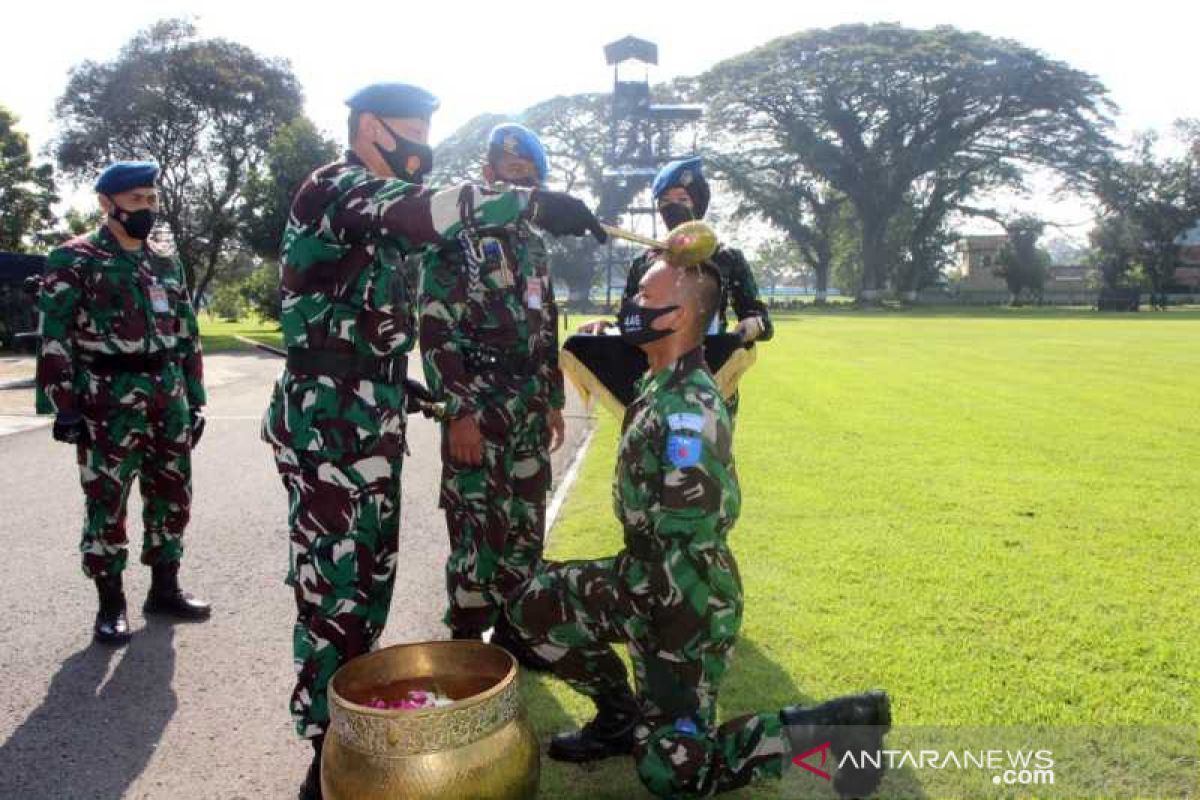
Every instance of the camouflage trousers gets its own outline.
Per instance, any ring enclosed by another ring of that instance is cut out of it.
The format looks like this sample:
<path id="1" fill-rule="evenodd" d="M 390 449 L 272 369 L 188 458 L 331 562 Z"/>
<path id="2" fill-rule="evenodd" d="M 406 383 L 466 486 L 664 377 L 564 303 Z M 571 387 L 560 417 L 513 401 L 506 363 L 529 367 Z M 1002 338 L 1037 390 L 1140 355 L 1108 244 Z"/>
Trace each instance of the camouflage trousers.
<path id="1" fill-rule="evenodd" d="M 483 429 L 483 463 L 478 467 L 454 463 L 449 457 L 447 437 L 443 431 L 443 466 L 440 503 L 445 512 L 451 549 L 445 568 L 449 604 L 443 621 L 454 630 L 483 631 L 494 624 L 507 597 L 529 578 L 542 559 L 547 495 L 550 483 L 549 434 L 543 418 L 536 416 L 510 427 L 503 435 Z"/>
<path id="2" fill-rule="evenodd" d="M 781 777 L 789 747 L 778 712 L 745 715 L 716 726 L 716 704 L 719 685 L 730 664 L 742 609 L 741 588 L 732 554 L 722 546 L 695 553 L 688 548 L 673 549 L 658 563 L 635 558 L 625 552 L 605 560 L 550 563 L 538 571 L 507 610 L 513 623 L 525 641 L 552 664 L 554 673 L 580 692 L 594 698 L 627 690 L 626 670 L 611 645 L 625 642 L 633 668 L 641 720 L 636 728 L 634 755 L 640 780 L 653 794 L 663 797 L 705 796 L 742 787 L 756 779 Z"/>
<path id="3" fill-rule="evenodd" d="M 182 537 L 190 516 L 191 490 L 191 450 L 188 405 L 182 396 L 156 398 L 158 402 L 142 399 L 131 405 L 85 405 L 83 411 L 88 433 L 88 443 L 77 445 L 77 458 L 85 501 L 85 518 L 80 547 L 84 575 L 90 578 L 119 574 L 126 568 L 127 556 L 126 507 L 133 481 L 137 479 L 143 502 L 143 541 L 140 561 L 147 565 L 180 561 L 183 551 Z"/>
<path id="4" fill-rule="evenodd" d="M 322 453 L 276 448 L 276 464 L 287 492 L 290 544 L 287 583 L 293 587 L 297 611 L 293 637 L 293 654 L 297 680 L 289 705 L 299 736 L 309 738 L 323 734 L 329 722 L 327 690 L 330 677 L 347 661 L 374 648 L 384 629 L 392 597 L 396 569 L 400 511 L 401 457 L 372 453 L 352 454 L 333 461 Z"/>

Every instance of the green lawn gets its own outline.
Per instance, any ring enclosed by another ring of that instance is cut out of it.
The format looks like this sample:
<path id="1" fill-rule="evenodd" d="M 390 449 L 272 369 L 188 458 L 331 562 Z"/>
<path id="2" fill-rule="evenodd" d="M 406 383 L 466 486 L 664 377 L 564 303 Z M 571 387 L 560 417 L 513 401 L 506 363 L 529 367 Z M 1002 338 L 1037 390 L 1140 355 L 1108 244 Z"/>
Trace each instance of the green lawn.
<path id="1" fill-rule="evenodd" d="M 721 703 L 723 717 L 879 686 L 890 690 L 897 726 L 1090 726 L 1197 725 L 1200 712 L 1200 312 L 1100 316 L 1087 311 L 993 310 L 802 314 L 779 320 L 776 340 L 759 347 L 759 363 L 744 380 L 735 451 L 745 501 L 732 538 L 747 594 L 746 622 Z M 618 426 L 603 410 L 600 427 L 549 549 L 553 559 L 611 555 L 620 545 L 610 506 L 610 484 Z M 628 760 L 616 759 L 588 769 L 544 763 L 542 797 L 643 797 Z M 541 736 L 587 718 L 592 706 L 552 679 L 527 680 L 533 721 Z M 930 770 L 891 772 L 881 796 L 947 796 Z M 1195 775 L 1197 742 L 1175 731 L 1157 737 L 1164 762 L 1145 766 L 1150 772 L 1188 764 Z M 1058 796 L 1114 794 L 1111 786 L 1062 769 Z M 793 769 L 787 783 L 742 792 L 749 797 L 800 797 L 804 773 Z M 967 797 L 975 783 L 952 784 Z"/>
<path id="2" fill-rule="evenodd" d="M 272 322 L 263 322 L 253 319 L 230 322 L 207 315 L 201 315 L 199 319 L 203 351 L 207 353 L 232 350 L 254 349 L 251 346 L 237 340 L 235 336 L 242 336 L 276 346 L 281 346 L 282 334 L 277 324 Z"/>

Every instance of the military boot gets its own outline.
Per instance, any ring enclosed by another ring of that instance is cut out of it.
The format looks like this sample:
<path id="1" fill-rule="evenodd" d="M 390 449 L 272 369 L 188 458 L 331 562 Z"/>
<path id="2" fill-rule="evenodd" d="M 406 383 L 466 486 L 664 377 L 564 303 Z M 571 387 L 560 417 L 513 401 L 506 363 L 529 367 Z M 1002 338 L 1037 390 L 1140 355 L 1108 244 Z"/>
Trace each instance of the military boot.
<path id="1" fill-rule="evenodd" d="M 793 757 L 828 743 L 836 770 L 833 776 L 833 788 L 843 797 L 866 797 L 877 789 L 883 775 L 882 758 L 878 767 L 864 761 L 859 754 L 865 752 L 876 758 L 883 745 L 883 738 L 891 726 L 890 700 L 885 692 L 875 691 L 864 694 L 842 697 L 814 706 L 805 707 L 791 706 L 780 712 Z M 847 761 L 844 769 L 837 767 L 846 752 L 854 754 L 854 763 Z"/>
<path id="2" fill-rule="evenodd" d="M 152 583 L 143 608 L 144 613 L 168 615 L 180 620 L 199 621 L 209 618 L 211 611 L 211 605 L 181 590 L 178 581 L 179 562 L 161 562 L 152 565 Z"/>
<path id="3" fill-rule="evenodd" d="M 634 729 L 640 718 L 637 702 L 627 687 L 623 692 L 607 697 L 593 698 L 597 709 L 597 716 L 579 730 L 557 734 L 552 737 L 548 750 L 549 757 L 556 760 L 577 763 L 583 763 L 632 752 L 634 744 Z"/>
<path id="4" fill-rule="evenodd" d="M 324 735 L 312 738 L 314 754 L 304 781 L 301 786 L 298 795 L 298 800 L 322 800 L 321 775 L 321 760 Z"/>
<path id="5" fill-rule="evenodd" d="M 552 666 L 550 662 L 535 652 L 520 636 L 506 618 L 502 617 L 496 622 L 489 644 L 501 647 L 511 654 L 521 666 L 531 671 L 538 672 L 552 672 Z"/>
<path id="6" fill-rule="evenodd" d="M 94 637 L 97 642 L 115 645 L 122 645 L 128 642 L 132 635 L 130 631 L 126 615 L 126 601 L 123 590 L 123 582 L 121 574 L 100 576 L 95 579 L 99 597 L 99 608 L 94 625 Z"/>

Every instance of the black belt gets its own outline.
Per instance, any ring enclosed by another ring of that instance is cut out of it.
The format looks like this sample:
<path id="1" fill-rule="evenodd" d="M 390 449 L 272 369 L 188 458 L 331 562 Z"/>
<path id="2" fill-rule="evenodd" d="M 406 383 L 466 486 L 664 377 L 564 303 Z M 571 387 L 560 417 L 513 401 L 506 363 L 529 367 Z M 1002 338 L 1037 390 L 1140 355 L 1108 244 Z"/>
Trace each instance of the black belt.
<path id="1" fill-rule="evenodd" d="M 379 358 L 330 350 L 303 348 L 288 348 L 286 361 L 289 371 L 296 374 L 320 375 L 340 378 L 392 383 L 398 383 L 407 376 L 407 358 L 403 356 Z"/>
<path id="2" fill-rule="evenodd" d="M 517 377 L 522 377 L 533 374 L 537 370 L 533 358 L 473 349 L 468 349 L 463 352 L 464 365 L 475 374 L 503 371 Z"/>
<path id="3" fill-rule="evenodd" d="M 100 353 L 86 356 L 82 359 L 85 366 L 91 371 L 103 374 L 120 373 L 151 373 L 160 371 L 170 363 L 171 359 L 168 353 L 164 351 L 150 353 L 122 354 L 106 354 Z"/>

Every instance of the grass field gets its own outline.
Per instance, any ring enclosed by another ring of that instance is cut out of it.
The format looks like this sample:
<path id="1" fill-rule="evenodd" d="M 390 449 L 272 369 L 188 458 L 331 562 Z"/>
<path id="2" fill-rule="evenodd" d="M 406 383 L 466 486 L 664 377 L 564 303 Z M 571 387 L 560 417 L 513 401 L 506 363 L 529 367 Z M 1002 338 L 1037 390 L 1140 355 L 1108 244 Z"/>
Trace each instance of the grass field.
<path id="1" fill-rule="evenodd" d="M 281 346 L 282 334 L 277 323 L 261 322 L 255 319 L 249 319 L 232 322 L 201 314 L 200 324 L 203 352 L 215 352 L 244 349 L 252 349 L 249 345 L 237 340 L 235 336 L 242 336 L 276 346 Z"/>
<path id="2" fill-rule="evenodd" d="M 1196 726 L 1200 714 L 1200 312 L 1113 316 L 1074 311 L 998 310 L 805 314 L 780 320 L 775 340 L 760 347 L 758 364 L 743 381 L 735 450 L 745 505 L 731 538 L 746 589 L 747 610 L 738 651 L 721 697 L 722 717 L 875 687 L 890 690 L 897 726 L 1005 726 L 1012 729 L 1167 725 Z M 553 559 L 609 555 L 620 547 L 609 490 L 618 425 L 601 410 L 602 421 L 549 548 Z M 542 797 L 643 797 L 629 761 L 617 758 L 587 769 L 544 763 Z M 527 681 L 534 724 L 542 735 L 586 719 L 592 706 L 550 678 Z M 1190 737 L 1164 731 L 1145 771 L 1197 771 L 1195 728 Z M 891 772 L 881 796 L 947 796 L 928 770 Z M 1126 794 L 1112 776 L 1091 781 L 1059 772 L 1059 796 Z M 743 791 L 748 798 L 801 796 L 800 769 L 783 784 Z M 1157 794 L 1179 796 L 1188 790 L 1164 777 Z M 973 783 L 950 783 L 954 795 L 971 796 Z"/>

